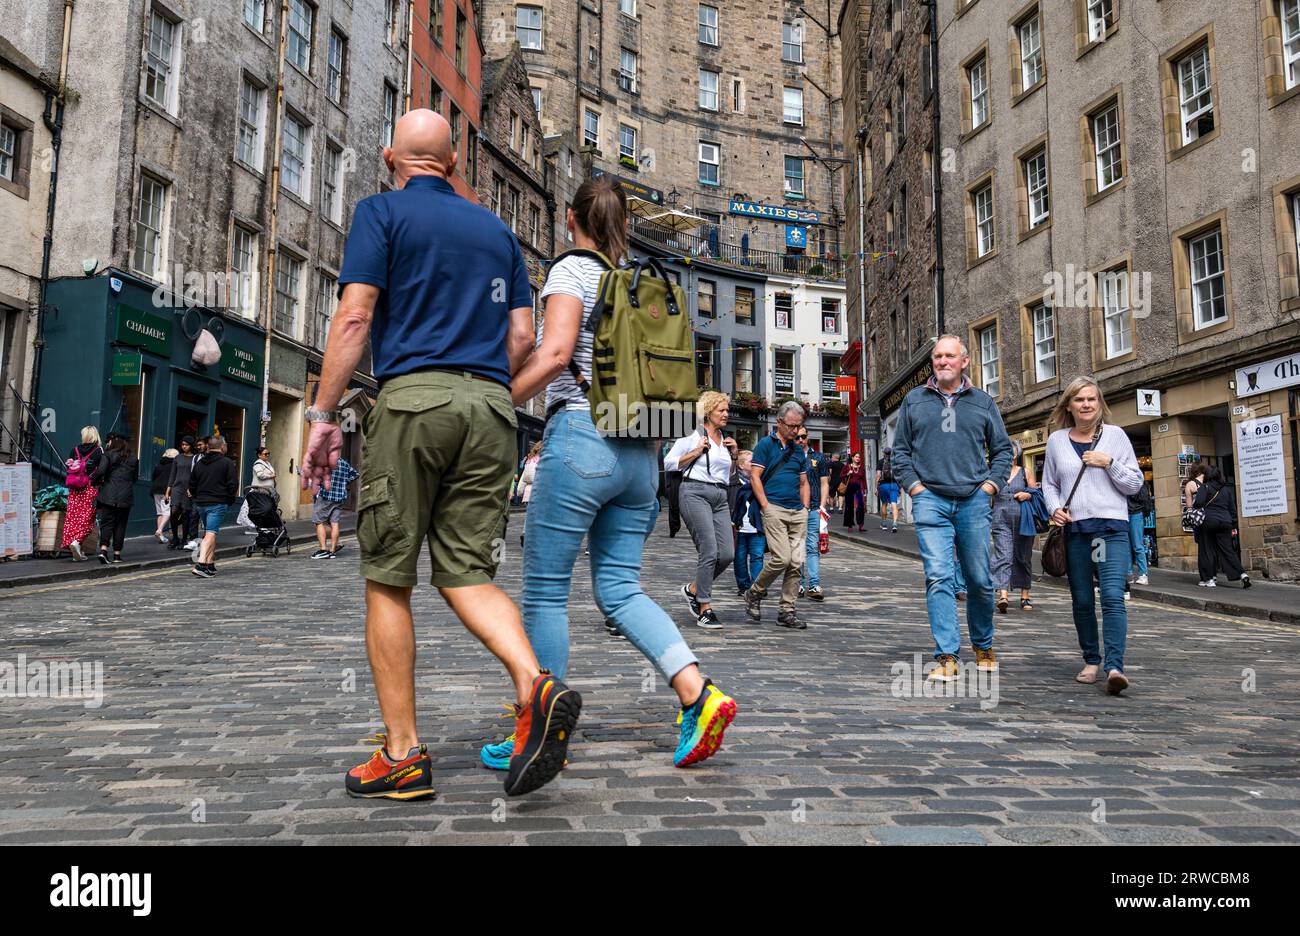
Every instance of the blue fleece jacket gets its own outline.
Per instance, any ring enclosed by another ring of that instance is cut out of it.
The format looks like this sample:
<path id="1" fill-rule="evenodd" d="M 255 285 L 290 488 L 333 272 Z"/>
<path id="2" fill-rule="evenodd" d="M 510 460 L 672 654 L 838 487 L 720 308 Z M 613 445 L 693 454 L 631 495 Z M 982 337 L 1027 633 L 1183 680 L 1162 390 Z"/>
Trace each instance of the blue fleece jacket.
<path id="1" fill-rule="evenodd" d="M 895 477 L 908 493 L 919 482 L 939 496 L 956 499 L 967 498 L 986 481 L 999 489 L 1011 473 L 1012 446 L 996 404 L 988 394 L 964 381 L 962 387 L 949 404 L 931 380 L 929 384 L 914 389 L 907 394 L 900 410 L 893 445 L 892 466 Z"/>

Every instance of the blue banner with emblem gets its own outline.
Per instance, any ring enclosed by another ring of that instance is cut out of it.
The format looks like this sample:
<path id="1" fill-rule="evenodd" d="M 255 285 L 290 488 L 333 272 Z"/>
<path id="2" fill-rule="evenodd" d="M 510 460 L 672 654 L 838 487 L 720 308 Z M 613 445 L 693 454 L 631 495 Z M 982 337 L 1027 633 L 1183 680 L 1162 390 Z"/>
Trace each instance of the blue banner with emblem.
<path id="1" fill-rule="evenodd" d="M 803 227 L 795 225 L 787 225 L 785 229 L 786 234 L 785 243 L 787 247 L 804 248 L 808 247 L 808 238 L 807 229 Z"/>

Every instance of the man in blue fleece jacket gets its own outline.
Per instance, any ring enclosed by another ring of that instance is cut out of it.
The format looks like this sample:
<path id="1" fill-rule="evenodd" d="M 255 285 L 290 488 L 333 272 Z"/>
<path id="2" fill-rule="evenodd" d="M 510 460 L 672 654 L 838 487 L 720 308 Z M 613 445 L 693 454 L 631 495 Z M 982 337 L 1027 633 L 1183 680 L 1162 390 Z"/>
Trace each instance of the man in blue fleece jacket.
<path id="1" fill-rule="evenodd" d="M 928 677 L 943 682 L 958 680 L 960 637 L 954 586 L 954 547 L 967 583 L 967 623 L 978 669 L 993 672 L 999 664 L 992 648 L 994 596 L 989 564 L 991 499 L 1010 476 L 1013 449 L 995 402 L 963 374 L 971 359 L 963 341 L 954 335 L 942 335 L 932 350 L 933 375 L 926 384 L 907 393 L 899 412 L 892 456 L 893 474 L 912 497 L 913 517 L 926 575 L 927 610 L 934 639 L 937 664 Z"/>

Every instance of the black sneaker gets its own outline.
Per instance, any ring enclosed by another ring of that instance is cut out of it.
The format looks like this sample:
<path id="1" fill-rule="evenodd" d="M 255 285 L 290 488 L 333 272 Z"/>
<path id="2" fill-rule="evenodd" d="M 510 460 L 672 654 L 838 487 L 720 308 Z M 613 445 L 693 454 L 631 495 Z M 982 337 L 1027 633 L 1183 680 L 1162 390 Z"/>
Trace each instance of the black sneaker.
<path id="1" fill-rule="evenodd" d="M 1247 573 L 1243 573 L 1240 578 L 1243 588 L 1251 588 L 1252 582 Z"/>
<path id="2" fill-rule="evenodd" d="M 604 622 L 605 629 L 609 637 L 620 640 L 627 640 L 626 636 L 622 634 L 620 630 L 613 620 L 607 618 Z"/>
<path id="3" fill-rule="evenodd" d="M 112 560 L 107 552 L 99 552 L 98 557 L 99 561 L 104 565 L 112 565 Z"/>
<path id="4" fill-rule="evenodd" d="M 738 587 L 737 594 L 738 596 L 743 597 L 746 595 L 747 589 Z"/>
<path id="5" fill-rule="evenodd" d="M 215 570 L 206 565 L 196 564 L 192 570 L 192 574 L 206 578 L 214 577 L 216 573 Z"/>
<path id="6" fill-rule="evenodd" d="M 323 549 L 319 549 L 314 552 L 310 558 L 314 560 L 329 558 L 332 554 L 327 550 Z"/>
<path id="7" fill-rule="evenodd" d="M 798 591 L 798 598 L 804 598 L 807 594 L 807 590 L 805 586 L 801 584 Z"/>
<path id="8" fill-rule="evenodd" d="M 711 608 L 702 612 L 696 620 L 697 626 L 706 629 L 721 629 L 723 626 Z"/>
<path id="9" fill-rule="evenodd" d="M 693 618 L 698 618 L 701 614 L 701 609 L 698 601 L 695 595 L 690 591 L 689 584 L 682 586 L 681 593 L 688 602 Z"/>
<path id="10" fill-rule="evenodd" d="M 761 606 L 762 598 L 755 594 L 752 586 L 744 594 L 747 615 L 752 620 L 756 622 L 761 620 Z"/>
<path id="11" fill-rule="evenodd" d="M 779 612 L 777 622 L 779 626 L 794 629 L 806 629 L 807 625 L 796 616 L 795 612 Z"/>

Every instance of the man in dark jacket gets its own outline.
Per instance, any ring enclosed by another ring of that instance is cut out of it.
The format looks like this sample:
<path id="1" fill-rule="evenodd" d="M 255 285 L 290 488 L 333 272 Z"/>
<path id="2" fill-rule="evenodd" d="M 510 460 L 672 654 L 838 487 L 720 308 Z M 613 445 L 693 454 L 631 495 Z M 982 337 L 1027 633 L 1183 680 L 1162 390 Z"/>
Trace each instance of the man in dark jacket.
<path id="1" fill-rule="evenodd" d="M 238 493 L 238 473 L 233 461 L 225 456 L 226 444 L 220 436 L 214 435 L 207 440 L 207 451 L 194 463 L 189 480 L 189 492 L 204 533 L 192 574 L 208 578 L 217 575 L 213 560 L 218 532 L 228 509 Z"/>

